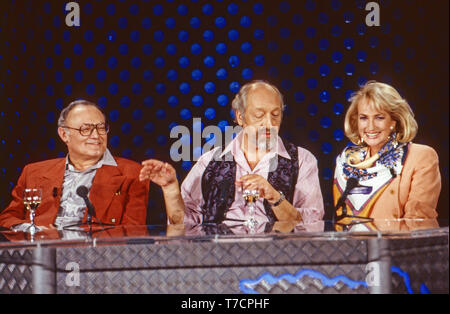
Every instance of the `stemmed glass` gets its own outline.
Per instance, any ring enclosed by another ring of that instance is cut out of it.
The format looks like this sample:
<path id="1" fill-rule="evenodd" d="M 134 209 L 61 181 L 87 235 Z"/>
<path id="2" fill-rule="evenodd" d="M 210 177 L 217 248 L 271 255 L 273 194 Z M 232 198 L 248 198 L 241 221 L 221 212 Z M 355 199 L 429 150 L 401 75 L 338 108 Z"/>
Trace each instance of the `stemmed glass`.
<path id="1" fill-rule="evenodd" d="M 32 188 L 34 189 L 26 188 L 23 193 L 23 200 L 25 207 L 29 212 L 31 225 L 28 227 L 26 231 L 32 234 L 36 233 L 37 229 L 37 227 L 34 222 L 36 208 L 40 205 L 42 197 L 42 189 L 38 188 Z"/>
<path id="2" fill-rule="evenodd" d="M 244 190 L 243 191 L 243 197 L 245 201 L 246 205 L 249 209 L 250 218 L 244 223 L 250 230 L 251 231 L 255 231 L 256 227 L 258 223 L 254 216 L 255 215 L 256 207 L 255 203 L 259 198 L 259 191 L 257 190 L 250 190 L 246 189 Z"/>

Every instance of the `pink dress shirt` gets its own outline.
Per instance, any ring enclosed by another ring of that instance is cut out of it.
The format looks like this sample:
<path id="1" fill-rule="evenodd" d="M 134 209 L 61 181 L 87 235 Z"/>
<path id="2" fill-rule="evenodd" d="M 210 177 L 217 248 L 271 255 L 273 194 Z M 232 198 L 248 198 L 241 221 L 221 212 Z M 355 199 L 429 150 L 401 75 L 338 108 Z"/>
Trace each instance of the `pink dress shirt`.
<path id="1" fill-rule="evenodd" d="M 324 212 L 323 200 L 319 182 L 317 160 L 310 152 L 298 146 L 299 173 L 293 196 L 293 205 L 300 213 L 305 223 L 311 223 L 322 219 Z M 201 224 L 203 216 L 202 213 L 202 208 L 204 201 L 202 194 L 202 175 L 216 151 L 222 147 L 218 147 L 208 152 L 203 154 L 192 168 L 181 185 L 181 192 L 185 205 L 185 222 L 191 224 Z M 266 154 L 259 162 L 252 171 L 241 148 L 242 131 L 230 143 L 221 154 L 221 157 L 230 151 L 236 163 L 236 179 L 248 174 L 258 174 L 267 180 L 270 160 L 276 154 L 288 159 L 291 159 L 281 140 L 278 136 L 278 142 L 274 150 Z M 250 218 L 249 211 L 242 196 L 242 192 L 236 187 L 234 201 L 226 214 L 226 218 L 233 219 L 246 220 Z M 263 198 L 256 201 L 256 210 L 253 216 L 259 224 L 268 222 L 263 203 Z"/>

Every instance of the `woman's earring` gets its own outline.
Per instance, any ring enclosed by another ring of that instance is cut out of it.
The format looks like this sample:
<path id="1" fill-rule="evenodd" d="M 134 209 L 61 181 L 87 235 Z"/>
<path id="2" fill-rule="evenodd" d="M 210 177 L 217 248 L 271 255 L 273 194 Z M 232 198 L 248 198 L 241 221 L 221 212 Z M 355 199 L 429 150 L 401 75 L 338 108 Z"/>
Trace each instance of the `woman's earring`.
<path id="1" fill-rule="evenodd" d="M 363 145 L 364 144 L 364 140 L 363 137 L 359 137 L 361 138 L 359 139 L 357 145 Z"/>
<path id="2" fill-rule="evenodd" d="M 395 131 L 392 135 L 392 142 L 395 148 L 398 146 L 397 135 L 397 134 Z"/>
<path id="3" fill-rule="evenodd" d="M 394 130 L 394 126 L 391 126 L 390 128 L 391 132 L 391 136 L 390 134 L 389 139 L 392 139 L 392 142 L 395 148 L 396 147 L 398 146 L 397 136 L 397 134 Z"/>

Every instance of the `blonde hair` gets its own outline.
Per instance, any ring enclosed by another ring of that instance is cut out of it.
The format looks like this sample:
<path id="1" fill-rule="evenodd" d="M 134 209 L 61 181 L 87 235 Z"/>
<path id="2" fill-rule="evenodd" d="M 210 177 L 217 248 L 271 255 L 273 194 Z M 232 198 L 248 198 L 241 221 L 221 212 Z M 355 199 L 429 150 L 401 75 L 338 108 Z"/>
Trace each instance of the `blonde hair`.
<path id="1" fill-rule="evenodd" d="M 368 81 L 361 89 L 353 94 L 349 100 L 351 103 L 346 113 L 344 127 L 346 136 L 355 144 L 359 144 L 360 138 L 358 130 L 358 104 L 365 99 L 373 104 L 375 110 L 387 112 L 396 123 L 395 131 L 397 134 L 397 142 L 404 143 L 412 141 L 416 135 L 418 130 L 418 124 L 414 118 L 414 114 L 406 100 L 402 98 L 398 92 L 391 86 L 387 84 L 374 81 Z"/>

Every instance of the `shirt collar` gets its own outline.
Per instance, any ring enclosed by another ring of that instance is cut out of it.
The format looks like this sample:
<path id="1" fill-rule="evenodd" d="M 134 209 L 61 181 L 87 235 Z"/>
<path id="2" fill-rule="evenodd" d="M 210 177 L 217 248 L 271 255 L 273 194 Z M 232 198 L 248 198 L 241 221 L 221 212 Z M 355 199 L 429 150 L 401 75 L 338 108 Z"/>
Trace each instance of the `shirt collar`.
<path id="1" fill-rule="evenodd" d="M 103 156 L 97 163 L 86 170 L 85 171 L 97 169 L 101 168 L 104 165 L 114 166 L 118 166 L 114 158 L 110 152 L 107 148 Z M 70 170 L 71 171 L 77 171 L 69 161 L 69 155 L 67 155 L 66 158 L 66 166 L 65 168 Z"/>
<path id="2" fill-rule="evenodd" d="M 243 154 L 241 147 L 242 140 L 243 136 L 243 131 L 242 131 L 237 134 L 237 135 L 226 147 L 225 149 L 220 156 L 221 157 L 225 156 L 227 153 L 231 153 L 235 158 L 238 154 Z M 289 160 L 291 160 L 291 158 L 286 149 L 281 138 L 277 135 L 277 144 L 275 148 L 276 149 L 271 150 L 268 154 L 276 154 Z"/>

